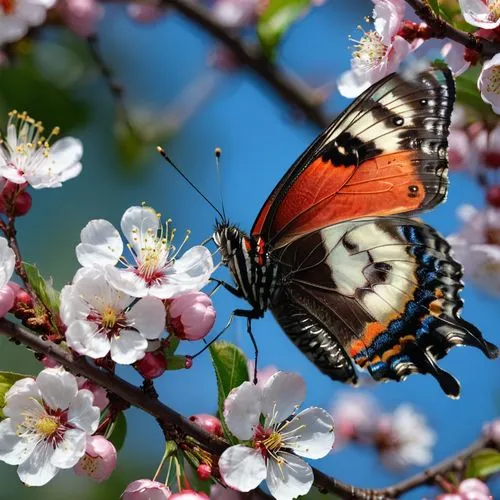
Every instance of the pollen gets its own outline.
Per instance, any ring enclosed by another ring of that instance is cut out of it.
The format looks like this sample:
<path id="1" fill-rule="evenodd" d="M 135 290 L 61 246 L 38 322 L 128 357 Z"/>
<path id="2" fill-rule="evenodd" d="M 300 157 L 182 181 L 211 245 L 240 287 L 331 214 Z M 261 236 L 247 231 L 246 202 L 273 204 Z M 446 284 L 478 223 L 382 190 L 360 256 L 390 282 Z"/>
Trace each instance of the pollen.
<path id="1" fill-rule="evenodd" d="M 357 27 L 364 32 L 360 40 L 350 39 L 355 42 L 354 46 L 353 57 L 356 65 L 359 69 L 368 70 L 378 65 L 386 55 L 388 47 L 383 43 L 381 35 L 375 31 L 371 31 L 365 32 L 361 26 Z"/>
<path id="2" fill-rule="evenodd" d="M 80 464 L 89 476 L 93 476 L 97 471 L 98 467 L 98 459 L 92 457 L 87 454 L 86 454 L 80 459 Z"/>
<path id="3" fill-rule="evenodd" d="M 500 66 L 496 66 L 491 69 L 488 75 L 488 79 L 487 81 L 486 88 L 487 92 L 491 92 L 500 95 Z M 499 0 L 499 4 L 500 4 L 500 0 Z"/>
<path id="4" fill-rule="evenodd" d="M 274 430 L 268 437 L 261 442 L 262 445 L 268 452 L 272 453 L 278 451 L 282 448 L 283 444 L 283 437 L 281 433 Z"/>
<path id="5" fill-rule="evenodd" d="M 488 4 L 488 8 L 490 12 L 490 16 L 489 16 L 492 21 L 496 21 L 500 16 L 500 0 L 489 0 Z"/>
<path id="6" fill-rule="evenodd" d="M 111 307 L 107 306 L 102 313 L 102 324 L 105 328 L 109 329 L 113 328 L 116 324 L 118 320 L 118 317 L 115 310 Z"/>
<path id="7" fill-rule="evenodd" d="M 55 417 L 44 415 L 36 423 L 36 429 L 39 433 L 45 437 L 49 437 L 55 434 L 59 427 L 59 422 Z"/>

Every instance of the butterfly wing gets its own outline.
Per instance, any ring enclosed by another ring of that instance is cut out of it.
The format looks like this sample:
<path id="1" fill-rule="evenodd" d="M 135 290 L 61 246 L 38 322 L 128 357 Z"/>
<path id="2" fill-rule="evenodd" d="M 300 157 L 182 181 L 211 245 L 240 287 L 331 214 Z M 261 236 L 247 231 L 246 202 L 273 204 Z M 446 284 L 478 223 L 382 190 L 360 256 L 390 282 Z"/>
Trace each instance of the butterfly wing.
<path id="1" fill-rule="evenodd" d="M 254 224 L 251 234 L 259 235 L 274 248 L 282 246 L 303 234 L 346 220 L 374 215 L 411 214 L 432 208 L 445 199 L 448 185 L 447 172 L 447 138 L 455 92 L 453 79 L 448 69 L 432 69 L 409 78 L 393 73 L 370 88 L 356 100 L 325 130 L 291 167 L 268 198 Z"/>
<path id="2" fill-rule="evenodd" d="M 460 391 L 459 382 L 437 365 L 436 360 L 442 358 L 454 345 L 470 345 L 480 349 L 491 359 L 498 355 L 497 348 L 483 339 L 478 329 L 459 317 L 463 303 L 460 297 L 462 268 L 450 255 L 450 246 L 435 230 L 421 222 L 403 217 L 375 217 L 343 222 L 301 236 L 273 253 L 282 270 L 284 285 L 271 307 L 278 321 L 296 344 L 331 378 L 355 383 L 356 377 L 352 363 L 368 370 L 375 380 L 400 380 L 412 372 L 429 373 L 436 378 L 446 394 L 457 398 Z"/>

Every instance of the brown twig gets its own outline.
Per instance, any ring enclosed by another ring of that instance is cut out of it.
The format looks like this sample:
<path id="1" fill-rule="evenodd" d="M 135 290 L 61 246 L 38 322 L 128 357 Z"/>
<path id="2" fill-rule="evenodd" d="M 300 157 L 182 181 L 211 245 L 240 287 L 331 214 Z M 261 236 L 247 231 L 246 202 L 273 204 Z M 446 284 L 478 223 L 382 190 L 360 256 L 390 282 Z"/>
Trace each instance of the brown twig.
<path id="1" fill-rule="evenodd" d="M 90 53 L 106 84 L 114 100 L 116 108 L 116 112 L 132 136 L 137 139 L 140 139 L 138 132 L 132 123 L 126 106 L 124 100 L 124 92 L 123 85 L 118 81 L 116 79 L 111 69 L 104 60 L 99 47 L 99 42 L 97 36 L 88 36 L 87 41 Z"/>
<path id="2" fill-rule="evenodd" d="M 287 102 L 298 110 L 306 117 L 321 128 L 325 128 L 331 121 L 322 109 L 323 97 L 321 93 L 314 90 L 267 59 L 257 47 L 245 44 L 235 32 L 222 24 L 211 14 L 209 10 L 199 3 L 189 0 L 161 0 L 161 5 L 174 8 L 182 15 L 200 27 L 228 48 L 242 65 L 246 66 L 258 75 Z M 125 0 L 103 0 L 119 4 Z"/>
<path id="3" fill-rule="evenodd" d="M 436 15 L 426 0 L 405 0 L 408 5 L 413 8 L 415 14 L 431 28 L 433 38 L 448 38 L 458 43 L 483 55 L 484 57 L 489 58 L 500 52 L 500 43 L 496 43 L 463 31 L 452 26 L 443 19 Z"/>
<path id="4" fill-rule="evenodd" d="M 228 446 L 226 442 L 208 433 L 174 410 L 164 404 L 160 400 L 112 373 L 101 369 L 90 363 L 83 357 L 76 357 L 52 342 L 46 341 L 25 328 L 5 319 L 0 319 L 0 334 L 12 338 L 37 352 L 51 357 L 75 375 L 81 375 L 106 389 L 129 404 L 141 409 L 156 418 L 166 435 L 181 436 L 188 436 L 194 439 L 205 449 L 216 456 L 221 454 Z M 367 489 L 351 486 L 314 469 L 314 485 L 321 491 L 337 494 L 344 499 L 380 500 L 397 497 L 403 493 L 424 485 L 433 484 L 437 475 L 444 475 L 449 472 L 462 469 L 465 460 L 478 450 L 495 444 L 483 437 L 461 452 L 435 466 L 404 481 L 383 489 Z M 260 490 L 255 492 L 253 498 L 271 498 Z"/>

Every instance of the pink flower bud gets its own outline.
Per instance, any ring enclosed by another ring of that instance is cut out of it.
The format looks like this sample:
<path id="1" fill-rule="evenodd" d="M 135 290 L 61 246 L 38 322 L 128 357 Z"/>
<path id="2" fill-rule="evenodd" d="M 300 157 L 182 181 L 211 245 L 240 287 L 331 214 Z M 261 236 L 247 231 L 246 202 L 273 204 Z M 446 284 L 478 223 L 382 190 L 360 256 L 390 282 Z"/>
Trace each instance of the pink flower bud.
<path id="1" fill-rule="evenodd" d="M 29 192 L 23 191 L 17 195 L 14 201 L 13 210 L 13 215 L 18 216 L 22 216 L 27 214 L 31 208 L 32 204 L 32 198 Z"/>
<path id="2" fill-rule="evenodd" d="M 26 290 L 16 283 L 11 280 L 7 285 L 12 289 L 15 295 L 15 302 L 14 306 L 17 308 L 21 303 L 26 307 L 31 307 L 33 303 L 32 298 Z"/>
<path id="3" fill-rule="evenodd" d="M 470 494 L 476 494 L 485 496 L 486 500 L 491 494 L 488 487 L 485 483 L 478 479 L 474 478 L 469 478 L 461 482 L 458 488 L 458 493 L 462 495 L 462 497 L 468 499 Z M 474 496 L 479 500 L 480 496 Z M 472 495 L 470 498 L 472 499 Z"/>
<path id="4" fill-rule="evenodd" d="M 490 439 L 498 446 L 500 446 L 500 419 L 497 419 L 485 425 L 483 431 L 489 439 Z"/>
<path id="5" fill-rule="evenodd" d="M 127 7 L 127 11 L 130 17 L 135 21 L 143 23 L 148 23 L 156 21 L 162 17 L 165 13 L 165 9 L 163 9 L 156 5 L 152 4 L 130 3 Z"/>
<path id="6" fill-rule="evenodd" d="M 197 414 L 189 417 L 189 420 L 196 424 L 203 429 L 209 433 L 220 437 L 224 437 L 223 436 L 222 426 L 220 421 L 217 417 L 207 414 Z"/>
<path id="7" fill-rule="evenodd" d="M 197 474 L 200 480 L 205 481 L 211 478 L 212 470 L 211 466 L 207 464 L 200 464 L 197 469 Z"/>
<path id="8" fill-rule="evenodd" d="M 12 308 L 15 302 L 15 294 L 11 288 L 7 285 L 0 289 L 0 317 L 4 317 Z"/>
<path id="9" fill-rule="evenodd" d="M 191 490 L 182 490 L 181 492 L 173 494 L 174 495 L 170 496 L 169 500 L 209 500 L 209 498 L 206 494 L 202 492 L 198 492 Z"/>
<path id="10" fill-rule="evenodd" d="M 159 500 L 172 498 L 170 490 L 165 484 L 147 479 L 140 479 L 129 484 L 126 488 L 121 498 L 124 500 L 148 500 L 154 498 L 155 500 Z"/>
<path id="11" fill-rule="evenodd" d="M 56 368 L 60 366 L 61 366 L 54 358 L 45 355 L 41 360 L 41 362 L 45 368 Z"/>
<path id="12" fill-rule="evenodd" d="M 77 377 L 78 389 L 84 389 L 89 390 L 94 396 L 93 404 L 102 410 L 109 404 L 109 400 L 107 396 L 107 392 L 106 389 L 83 377 Z"/>
<path id="13" fill-rule="evenodd" d="M 202 292 L 189 292 L 175 298 L 168 304 L 167 317 L 168 330 L 179 338 L 191 341 L 199 340 L 205 337 L 211 329 L 215 321 L 216 313 L 211 300 L 209 296 Z"/>
<path id="14" fill-rule="evenodd" d="M 116 466 L 117 454 L 116 450 L 113 444 L 102 436 L 98 435 L 94 435 L 87 438 L 86 450 L 85 454 L 79 461 L 74 468 L 74 472 L 80 476 L 87 476 L 97 482 L 101 482 L 108 479 Z"/>
<path id="15" fill-rule="evenodd" d="M 162 351 L 158 351 L 154 352 L 147 352 L 143 358 L 136 362 L 134 366 L 137 370 L 144 378 L 149 379 L 157 378 L 163 374 L 167 366 L 166 360 L 164 355 Z"/>
<path id="16" fill-rule="evenodd" d="M 96 33 L 97 25 L 104 13 L 104 9 L 99 3 L 94 0 L 64 0 L 59 7 L 64 21 L 70 30 L 79 36 L 83 37 L 87 37 Z"/>

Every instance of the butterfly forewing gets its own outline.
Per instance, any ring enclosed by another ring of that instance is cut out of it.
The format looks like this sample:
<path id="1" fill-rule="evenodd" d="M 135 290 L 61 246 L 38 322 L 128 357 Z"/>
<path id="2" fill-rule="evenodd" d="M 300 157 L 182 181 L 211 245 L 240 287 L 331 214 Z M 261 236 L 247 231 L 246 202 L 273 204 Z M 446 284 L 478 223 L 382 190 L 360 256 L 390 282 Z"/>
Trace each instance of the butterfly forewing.
<path id="1" fill-rule="evenodd" d="M 361 96 L 321 134 L 285 175 L 266 202 L 254 225 L 252 233 L 261 235 L 274 248 L 284 245 L 301 235 L 341 221 L 373 215 L 411 214 L 434 207 L 446 197 L 448 183 L 447 174 L 447 136 L 454 96 L 454 83 L 449 70 L 434 69 L 408 78 L 393 74 L 376 84 Z"/>

